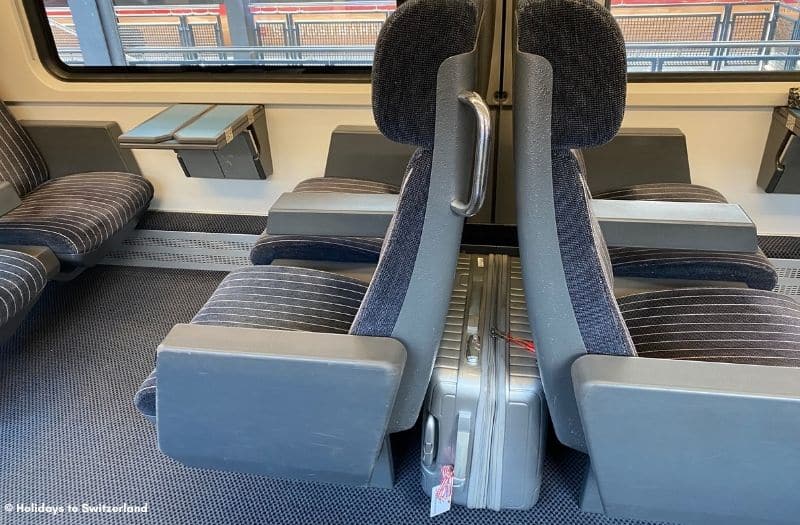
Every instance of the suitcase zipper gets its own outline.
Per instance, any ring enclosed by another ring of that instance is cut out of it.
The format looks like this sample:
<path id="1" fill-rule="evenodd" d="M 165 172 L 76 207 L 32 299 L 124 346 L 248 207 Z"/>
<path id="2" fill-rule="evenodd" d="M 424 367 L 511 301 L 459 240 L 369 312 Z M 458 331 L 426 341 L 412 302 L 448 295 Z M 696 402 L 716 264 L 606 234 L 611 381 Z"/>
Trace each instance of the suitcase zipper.
<path id="1" fill-rule="evenodd" d="M 484 290 L 481 302 L 480 325 L 478 329 L 482 342 L 480 354 L 481 376 L 481 384 L 475 419 L 475 431 L 471 456 L 472 464 L 467 502 L 469 508 L 485 508 L 488 504 L 492 466 L 493 436 L 496 426 L 498 384 L 497 357 L 496 341 L 490 335 L 491 329 L 494 325 L 497 299 L 498 257 L 494 255 L 489 255 Z"/>
<path id="2" fill-rule="evenodd" d="M 501 338 L 492 337 L 494 350 L 495 372 L 495 392 L 493 425 L 489 457 L 489 468 L 487 474 L 487 486 L 486 507 L 495 510 L 502 510 L 502 488 L 506 419 L 509 342 Z M 509 257 L 505 255 L 495 257 L 494 261 L 496 268 L 495 294 L 493 298 L 493 312 L 492 327 L 501 326 L 505 332 L 510 334 L 510 328 L 508 319 Z"/>

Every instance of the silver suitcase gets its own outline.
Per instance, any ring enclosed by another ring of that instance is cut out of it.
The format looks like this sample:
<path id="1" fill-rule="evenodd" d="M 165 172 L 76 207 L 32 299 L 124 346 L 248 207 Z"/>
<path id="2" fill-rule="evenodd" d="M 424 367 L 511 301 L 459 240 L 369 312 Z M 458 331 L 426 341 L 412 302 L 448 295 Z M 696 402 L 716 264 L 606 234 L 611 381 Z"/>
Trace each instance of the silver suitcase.
<path id="1" fill-rule="evenodd" d="M 531 339 L 523 293 L 520 260 L 502 255 L 462 255 L 459 262 L 446 323 L 423 410 L 422 455 L 422 486 L 428 495 L 442 482 L 444 466 L 447 475 L 452 475 L 452 503 L 474 508 L 507 509 L 528 509 L 536 503 L 539 493 L 548 419 L 543 391 L 534 353 L 520 345 Z"/>

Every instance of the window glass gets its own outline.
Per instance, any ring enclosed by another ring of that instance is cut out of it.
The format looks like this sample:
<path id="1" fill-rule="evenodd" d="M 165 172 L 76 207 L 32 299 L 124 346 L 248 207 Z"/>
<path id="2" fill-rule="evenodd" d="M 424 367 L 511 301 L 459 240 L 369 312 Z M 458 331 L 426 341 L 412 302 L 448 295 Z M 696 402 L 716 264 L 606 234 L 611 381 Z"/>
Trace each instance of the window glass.
<path id="1" fill-rule="evenodd" d="M 68 66 L 172 66 L 221 67 L 228 66 L 311 67 L 364 67 L 372 64 L 375 40 L 384 20 L 397 7 L 392 0 L 364 0 L 268 2 L 249 0 L 42 0 L 60 60 Z M 610 7 L 625 36 L 628 54 L 628 71 L 634 73 L 792 72 L 800 67 L 800 0 L 772 1 L 729 0 L 722 2 L 687 0 L 611 0 Z"/>
<path id="2" fill-rule="evenodd" d="M 56 0 L 45 0 L 45 10 L 60 60 L 68 66 L 167 66 L 184 65 L 207 66 L 259 65 L 278 66 L 371 66 L 377 34 L 383 23 L 396 6 L 395 2 L 387 0 L 322 2 L 311 1 L 269 2 L 192 0 L 179 2 L 168 0 L 99 0 L 95 2 Z"/>
<path id="3" fill-rule="evenodd" d="M 611 10 L 622 30 L 626 41 L 629 72 L 691 72 L 794 71 L 798 69 L 798 56 L 800 49 L 800 5 L 786 1 L 766 2 L 748 1 L 704 2 L 681 0 L 611 0 Z"/>

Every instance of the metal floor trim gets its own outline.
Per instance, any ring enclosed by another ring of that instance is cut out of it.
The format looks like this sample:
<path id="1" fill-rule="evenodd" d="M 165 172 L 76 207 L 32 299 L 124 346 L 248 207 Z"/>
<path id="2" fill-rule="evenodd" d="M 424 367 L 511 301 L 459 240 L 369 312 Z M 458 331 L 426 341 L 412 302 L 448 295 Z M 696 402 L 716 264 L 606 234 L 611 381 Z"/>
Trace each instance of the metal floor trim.
<path id="1" fill-rule="evenodd" d="M 770 259 L 775 267 L 778 274 L 778 283 L 774 291 L 785 294 L 800 302 L 800 259 Z"/>
<path id="2" fill-rule="evenodd" d="M 192 232 L 153 230 L 142 229 L 134 232 L 118 249 L 113 251 L 103 259 L 102 264 L 122 266 L 166 268 L 220 271 L 231 271 L 237 268 L 250 265 L 249 254 L 258 236 L 246 234 Z"/>

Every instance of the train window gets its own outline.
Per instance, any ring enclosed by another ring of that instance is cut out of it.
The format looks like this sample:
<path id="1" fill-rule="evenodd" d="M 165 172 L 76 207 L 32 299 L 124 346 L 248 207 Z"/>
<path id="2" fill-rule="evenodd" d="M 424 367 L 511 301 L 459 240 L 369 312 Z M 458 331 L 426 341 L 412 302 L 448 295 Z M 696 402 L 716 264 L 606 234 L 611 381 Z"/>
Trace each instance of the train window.
<path id="1" fill-rule="evenodd" d="M 288 71 L 343 73 L 350 71 L 363 75 L 372 64 L 375 40 L 386 17 L 396 8 L 396 0 L 296 0 L 286 1 L 226 0 L 41 0 L 23 3 L 39 29 L 33 28 L 40 54 L 56 73 L 80 75 L 89 72 L 110 75 L 123 73 L 126 80 L 147 79 L 145 72 L 160 73 L 167 71 L 225 72 Z M 628 70 L 633 81 L 723 79 L 786 80 L 786 73 L 800 70 L 800 4 L 800 0 L 759 1 L 755 0 L 600 0 L 610 8 L 624 33 L 628 55 Z M 182 75 L 173 80 L 190 79 L 195 77 Z"/>
<path id="2" fill-rule="evenodd" d="M 375 43 L 382 24 L 396 7 L 395 0 L 307 1 L 270 2 L 243 0 L 39 0 L 37 7 L 43 27 L 41 32 L 62 66 L 68 70 L 110 68 L 132 70 L 204 69 L 269 68 L 369 68 L 372 63 Z"/>
<path id="3" fill-rule="evenodd" d="M 628 72 L 633 73 L 785 72 L 798 70 L 800 53 L 800 5 L 793 1 L 770 1 L 728 0 L 715 2 L 686 0 L 612 0 L 610 7 L 625 37 L 628 59 Z"/>

